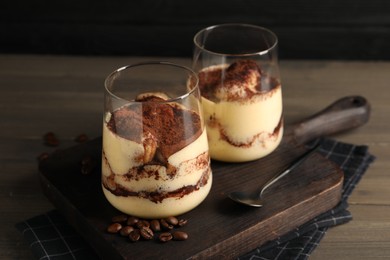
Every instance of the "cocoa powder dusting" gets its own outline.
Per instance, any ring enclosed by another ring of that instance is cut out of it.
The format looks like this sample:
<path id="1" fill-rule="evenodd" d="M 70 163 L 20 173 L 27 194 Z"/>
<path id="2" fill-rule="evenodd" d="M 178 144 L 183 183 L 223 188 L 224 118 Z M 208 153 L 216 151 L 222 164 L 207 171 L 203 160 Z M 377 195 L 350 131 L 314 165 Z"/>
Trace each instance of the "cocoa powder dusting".
<path id="1" fill-rule="evenodd" d="M 222 69 L 218 68 L 216 69 L 215 69 L 204 71 L 199 72 L 198 76 L 199 78 L 199 85 L 200 91 L 202 94 L 202 96 L 210 100 L 214 99 L 214 97 L 215 87 L 220 84 L 222 75 Z"/>
<path id="2" fill-rule="evenodd" d="M 241 60 L 231 64 L 226 70 L 226 75 L 224 81 L 238 84 L 242 82 L 247 82 L 252 73 L 258 77 L 259 79 L 261 76 L 261 71 L 259 67 L 255 61 L 251 60 Z"/>
<path id="3" fill-rule="evenodd" d="M 184 109 L 175 103 L 170 103 L 160 102 L 149 98 L 150 102 L 145 102 L 141 105 L 131 105 L 122 107 L 118 110 L 114 111 L 107 125 L 110 130 L 120 136 L 129 140 L 142 143 L 142 136 L 147 136 L 147 132 L 151 133 L 157 141 L 157 151 L 155 161 L 162 161 L 164 164 L 169 156 L 185 147 L 201 135 L 201 120 L 199 115 L 195 112 L 190 110 Z M 142 108 L 142 115 L 140 110 Z"/>
<path id="4" fill-rule="evenodd" d="M 117 110 L 112 114 L 108 123 L 107 122 L 107 127 L 113 132 L 122 137 L 136 142 L 141 142 L 143 128 L 142 123 L 141 111 L 139 106 L 131 105 L 129 106 L 125 106 Z"/>
<path id="5" fill-rule="evenodd" d="M 225 66 L 219 66 L 211 67 L 201 71 L 198 73 L 199 81 L 199 86 L 203 97 L 213 101 L 217 101 L 216 92 L 221 88 L 225 88 L 227 92 L 226 100 L 231 101 L 241 101 L 244 99 L 249 99 L 256 95 L 261 95 L 271 90 L 279 85 L 279 82 L 275 79 L 265 74 L 254 60 L 239 60 L 237 61 Z M 236 88 L 239 87 L 245 94 L 236 95 L 234 91 L 230 92 L 230 88 Z M 255 85 L 253 88 L 248 86 Z"/>

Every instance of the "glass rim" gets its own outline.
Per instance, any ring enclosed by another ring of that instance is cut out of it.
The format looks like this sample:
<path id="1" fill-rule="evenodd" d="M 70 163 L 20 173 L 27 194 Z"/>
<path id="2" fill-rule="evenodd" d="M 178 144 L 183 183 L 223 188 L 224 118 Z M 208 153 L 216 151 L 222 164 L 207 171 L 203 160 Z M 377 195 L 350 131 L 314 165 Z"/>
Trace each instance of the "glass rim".
<path id="1" fill-rule="evenodd" d="M 218 24 L 206 27 L 197 32 L 193 38 L 193 41 L 196 47 L 204 51 L 215 55 L 228 56 L 245 56 L 262 55 L 266 54 L 272 50 L 275 49 L 278 44 L 278 38 L 276 34 L 268 28 L 256 25 L 243 23 L 225 23 L 223 24 Z M 198 38 L 207 31 L 210 31 L 216 29 L 214 28 L 230 27 L 234 27 L 232 26 L 239 27 L 243 27 L 258 29 L 259 31 L 263 31 L 269 33 L 274 39 L 274 43 L 268 48 L 267 49 L 256 52 L 240 54 L 228 53 L 223 53 L 212 51 L 209 50 L 205 48 L 199 43 Z"/>
<path id="2" fill-rule="evenodd" d="M 186 66 L 173 63 L 174 62 L 162 61 L 147 61 L 145 62 L 140 62 L 128 65 L 123 66 L 115 70 L 109 74 L 106 78 L 104 82 L 105 89 L 108 94 L 116 99 L 121 100 L 128 102 L 135 103 L 139 103 L 154 102 L 156 101 L 143 101 L 129 100 L 121 97 L 113 93 L 108 87 L 109 86 L 108 81 L 113 78 L 121 72 L 132 68 L 137 67 L 149 65 L 160 65 L 169 66 L 182 69 L 188 72 L 196 81 L 193 87 L 188 91 L 182 95 L 172 98 L 165 100 L 157 101 L 160 103 L 169 103 L 178 101 L 183 100 L 194 93 L 199 87 L 199 79 L 197 74 L 193 70 Z"/>

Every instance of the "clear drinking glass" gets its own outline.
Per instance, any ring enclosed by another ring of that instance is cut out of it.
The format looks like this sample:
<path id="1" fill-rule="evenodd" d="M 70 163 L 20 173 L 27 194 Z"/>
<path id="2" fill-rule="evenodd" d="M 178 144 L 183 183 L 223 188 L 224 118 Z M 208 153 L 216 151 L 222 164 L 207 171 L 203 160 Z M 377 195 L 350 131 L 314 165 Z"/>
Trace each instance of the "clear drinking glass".
<path id="1" fill-rule="evenodd" d="M 210 190 L 212 182 L 207 137 L 203 120 L 197 76 L 193 71 L 185 67 L 165 62 L 150 62 L 137 64 L 120 68 L 108 76 L 105 81 L 105 96 L 103 126 L 102 172 L 102 189 L 108 201 L 117 209 L 130 215 L 146 218 L 159 218 L 178 215 L 188 211 L 200 204 L 206 197 Z"/>
<path id="2" fill-rule="evenodd" d="M 194 38 L 193 68 L 198 75 L 209 144 L 210 155 L 212 159 L 229 162 L 242 162 L 254 160 L 265 156 L 274 151 L 281 141 L 283 135 L 282 92 L 279 71 L 277 50 L 278 40 L 276 35 L 271 31 L 262 27 L 246 24 L 222 24 L 203 29 L 196 34 Z"/>

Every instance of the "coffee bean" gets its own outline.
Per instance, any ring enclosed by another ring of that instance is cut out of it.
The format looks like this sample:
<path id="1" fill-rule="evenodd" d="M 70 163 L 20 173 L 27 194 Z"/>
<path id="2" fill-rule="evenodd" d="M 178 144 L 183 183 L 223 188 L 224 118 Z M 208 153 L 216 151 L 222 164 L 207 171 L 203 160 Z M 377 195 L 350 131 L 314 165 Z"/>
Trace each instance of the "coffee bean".
<path id="1" fill-rule="evenodd" d="M 145 226 L 140 229 L 140 234 L 144 239 L 149 240 L 153 239 L 154 235 L 153 231 L 148 227 Z"/>
<path id="2" fill-rule="evenodd" d="M 49 132 L 45 134 L 43 138 L 44 138 L 44 143 L 49 146 L 57 146 L 59 145 L 59 141 L 55 134 L 53 132 Z"/>
<path id="3" fill-rule="evenodd" d="M 152 220 L 150 223 L 150 227 L 154 232 L 158 232 L 162 230 L 161 229 L 160 222 L 157 220 Z"/>
<path id="4" fill-rule="evenodd" d="M 181 227 L 186 225 L 188 221 L 185 219 L 180 219 L 178 222 L 178 226 Z"/>
<path id="5" fill-rule="evenodd" d="M 160 241 L 163 242 L 167 242 L 171 240 L 172 240 L 173 237 L 171 233 L 169 232 L 162 232 L 164 233 L 160 233 L 159 238 Z"/>
<path id="6" fill-rule="evenodd" d="M 113 222 L 122 223 L 126 223 L 126 222 L 128 218 L 128 216 L 124 214 L 120 214 L 122 215 L 119 215 L 112 217 L 111 221 Z"/>
<path id="7" fill-rule="evenodd" d="M 161 219 L 160 222 L 161 225 L 163 229 L 167 230 L 171 230 L 173 229 L 173 225 L 169 224 L 165 219 Z"/>
<path id="8" fill-rule="evenodd" d="M 149 221 L 145 220 L 139 220 L 136 224 L 136 226 L 140 229 L 143 227 L 148 227 L 149 229 L 150 225 Z"/>
<path id="9" fill-rule="evenodd" d="M 129 235 L 133 230 L 134 232 L 134 228 L 131 226 L 127 226 L 123 227 L 120 231 L 120 235 L 123 236 L 129 236 Z"/>
<path id="10" fill-rule="evenodd" d="M 173 239 L 176 240 L 180 241 L 187 240 L 188 238 L 188 234 L 186 232 L 180 231 L 177 231 L 173 232 Z"/>
<path id="11" fill-rule="evenodd" d="M 49 157 L 49 154 L 46 152 L 44 152 L 40 154 L 37 158 L 38 162 L 41 162 L 45 160 Z"/>
<path id="12" fill-rule="evenodd" d="M 176 217 L 172 216 L 165 218 L 166 222 L 170 224 L 175 226 L 176 225 L 178 224 L 178 219 Z"/>
<path id="13" fill-rule="evenodd" d="M 120 223 L 112 223 L 112 224 L 108 226 L 107 231 L 107 232 L 111 233 L 115 234 L 113 233 L 118 233 L 119 230 L 121 230 L 122 226 Z"/>
<path id="14" fill-rule="evenodd" d="M 137 242 L 140 238 L 140 230 L 138 229 L 134 229 L 131 233 L 130 231 L 129 237 L 130 241 L 135 242 Z"/>
<path id="15" fill-rule="evenodd" d="M 96 165 L 95 161 L 90 156 L 86 156 L 82 159 L 81 164 L 81 173 L 85 175 L 87 175 L 92 173 Z"/>
<path id="16" fill-rule="evenodd" d="M 112 224 L 108 225 L 107 232 L 115 234 L 118 233 L 122 236 L 127 236 L 130 241 L 134 242 L 138 241 L 142 238 L 144 240 L 152 240 L 154 239 L 164 243 L 170 241 L 170 240 L 183 241 L 188 239 L 188 233 L 181 231 L 174 230 L 185 225 L 189 222 L 185 219 L 179 219 L 173 216 L 158 220 L 154 219 L 154 220 L 141 219 L 133 216 L 129 216 L 125 214 L 120 214 L 112 217 Z"/>
<path id="17" fill-rule="evenodd" d="M 88 137 L 86 134 L 82 134 L 78 135 L 75 139 L 74 138 L 75 142 L 79 143 L 83 143 L 87 141 L 88 141 L 89 138 Z"/>
<path id="18" fill-rule="evenodd" d="M 136 217 L 130 216 L 127 221 L 127 225 L 132 226 L 134 226 L 138 221 L 139 223 L 139 219 Z"/>

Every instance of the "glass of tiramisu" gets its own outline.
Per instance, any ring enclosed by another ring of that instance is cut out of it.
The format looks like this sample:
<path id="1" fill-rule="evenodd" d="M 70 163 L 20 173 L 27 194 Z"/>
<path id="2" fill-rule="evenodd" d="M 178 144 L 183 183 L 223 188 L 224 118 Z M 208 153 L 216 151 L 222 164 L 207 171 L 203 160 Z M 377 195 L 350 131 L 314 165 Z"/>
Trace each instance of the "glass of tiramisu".
<path id="1" fill-rule="evenodd" d="M 166 62 L 148 62 L 123 67 L 110 74 L 105 81 L 102 158 L 102 189 L 107 200 L 117 209 L 127 214 L 145 218 L 160 218 L 182 214 L 194 208 L 204 200 L 210 191 L 212 180 L 207 137 L 204 124 L 197 76 L 191 69 Z"/>
<path id="2" fill-rule="evenodd" d="M 199 76 L 199 87 L 201 92 L 204 115 L 208 138 L 210 155 L 212 159 L 228 162 L 243 162 L 262 158 L 275 150 L 281 141 L 283 134 L 283 117 L 282 94 L 278 63 L 278 55 L 277 50 L 278 40 L 276 35 L 271 31 L 262 27 L 246 24 L 222 24 L 203 29 L 196 34 L 194 38 L 193 68 Z"/>

